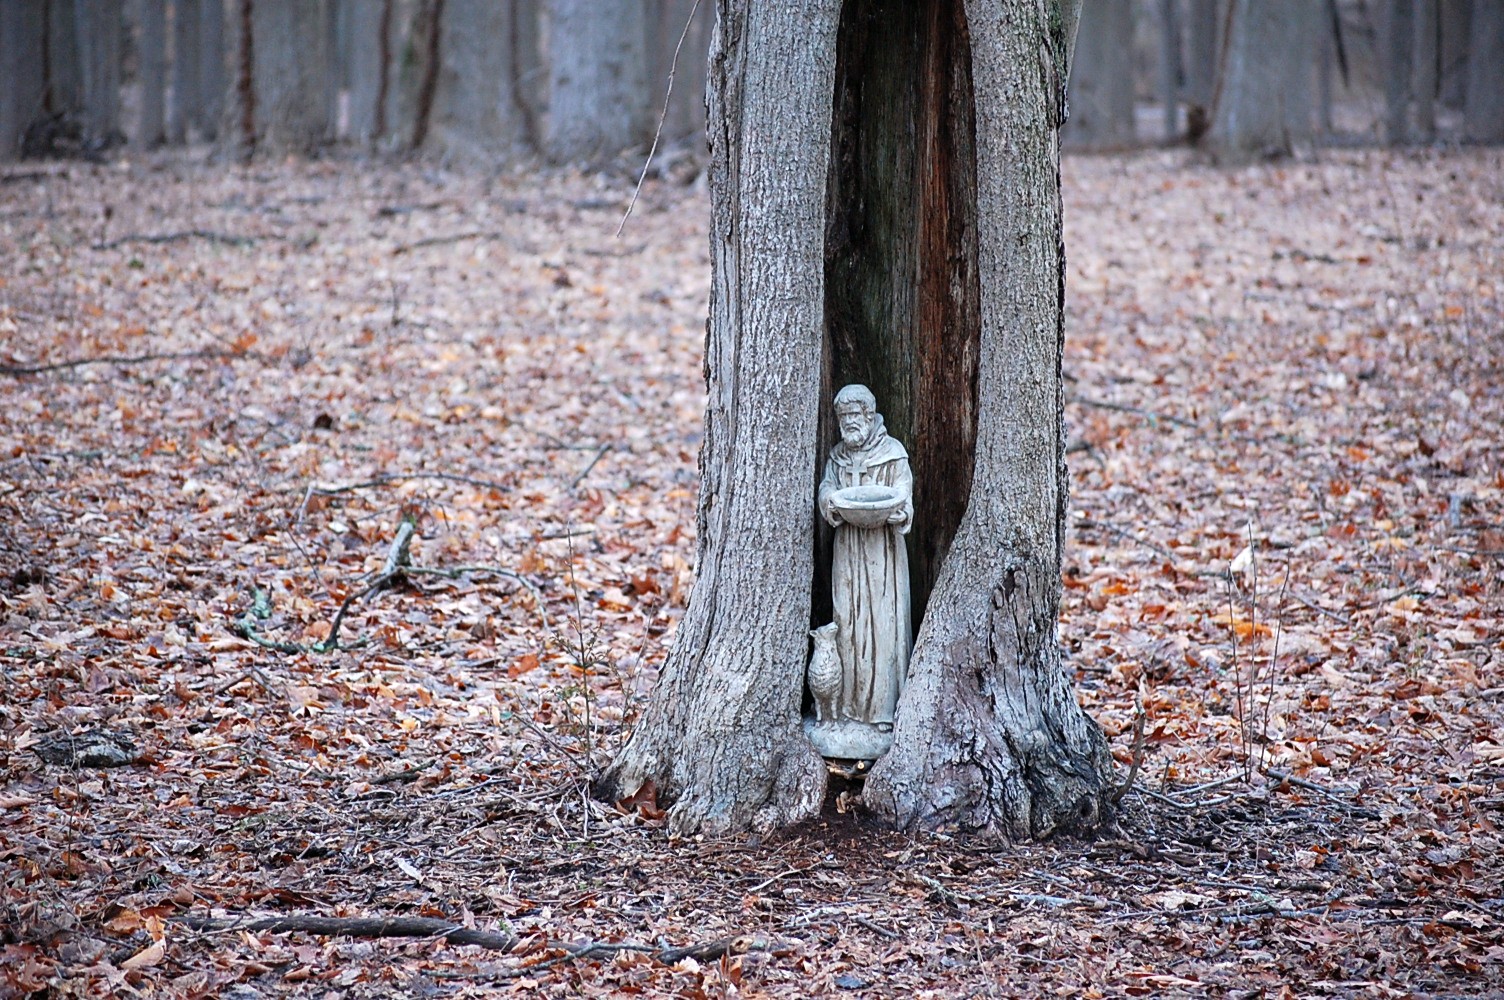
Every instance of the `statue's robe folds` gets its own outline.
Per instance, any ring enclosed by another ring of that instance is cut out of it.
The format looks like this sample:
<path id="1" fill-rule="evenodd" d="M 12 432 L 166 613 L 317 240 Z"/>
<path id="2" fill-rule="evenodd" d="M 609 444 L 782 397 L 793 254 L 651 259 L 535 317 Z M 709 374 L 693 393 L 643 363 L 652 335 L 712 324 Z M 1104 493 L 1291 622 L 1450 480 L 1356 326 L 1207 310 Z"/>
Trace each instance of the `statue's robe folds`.
<path id="1" fill-rule="evenodd" d="M 869 530 L 844 524 L 836 527 L 831 571 L 834 619 L 838 626 L 837 645 L 842 671 L 842 687 L 837 703 L 837 716 L 872 723 L 892 723 L 906 674 L 911 645 L 909 572 L 904 538 L 912 519 L 912 478 L 906 451 L 898 441 L 883 432 L 880 417 L 866 443 L 856 450 L 837 442 L 827 462 L 819 491 L 821 513 L 829 512 L 829 496 L 837 490 L 855 485 L 880 485 L 898 488 L 904 495 L 902 523 Z"/>

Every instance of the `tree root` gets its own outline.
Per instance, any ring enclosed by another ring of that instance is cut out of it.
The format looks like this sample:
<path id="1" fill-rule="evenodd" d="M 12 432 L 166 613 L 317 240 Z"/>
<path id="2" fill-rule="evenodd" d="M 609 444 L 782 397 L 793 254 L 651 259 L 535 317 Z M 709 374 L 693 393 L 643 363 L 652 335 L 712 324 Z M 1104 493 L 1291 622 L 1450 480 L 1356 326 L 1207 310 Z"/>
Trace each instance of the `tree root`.
<path id="1" fill-rule="evenodd" d="M 302 932 L 316 935 L 367 938 L 407 938 L 444 939 L 454 944 L 472 945 L 504 953 L 513 953 L 522 939 L 509 927 L 499 931 L 470 928 L 445 919 L 401 916 L 383 917 L 338 917 L 315 914 L 292 914 L 262 917 L 239 916 L 216 917 L 185 914 L 171 919 L 199 932 L 245 931 L 255 933 L 279 933 Z M 625 942 L 541 942 L 545 950 L 561 950 L 564 954 L 522 967 L 491 974 L 491 978 L 512 978 L 566 962 L 613 955 L 626 951 L 639 952 L 669 966 L 688 959 L 706 963 L 727 956 L 775 950 L 775 944 L 759 936 L 733 936 L 674 947 L 664 947 Z"/>

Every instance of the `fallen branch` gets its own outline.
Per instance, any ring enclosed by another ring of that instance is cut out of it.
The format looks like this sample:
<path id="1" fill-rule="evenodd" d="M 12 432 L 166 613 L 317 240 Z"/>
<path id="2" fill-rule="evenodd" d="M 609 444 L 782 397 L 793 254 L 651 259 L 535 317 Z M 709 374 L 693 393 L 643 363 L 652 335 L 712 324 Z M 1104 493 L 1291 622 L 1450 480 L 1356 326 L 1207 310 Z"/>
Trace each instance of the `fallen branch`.
<path id="1" fill-rule="evenodd" d="M 354 602 L 393 585 L 403 578 L 410 568 L 411 561 L 409 551 L 416 524 L 413 518 L 409 516 L 404 518 L 391 545 L 382 571 L 375 581 L 363 590 L 349 594 L 341 604 L 325 639 L 309 647 L 313 652 L 326 653 L 339 649 L 338 636 L 343 620 Z"/>
<path id="2" fill-rule="evenodd" d="M 204 917 L 189 914 L 173 918 L 195 930 L 217 932 L 233 930 L 276 933 L 303 932 L 320 935 L 371 938 L 403 937 L 422 938 L 444 938 L 455 944 L 468 944 L 509 953 L 515 948 L 519 939 L 512 931 L 495 932 L 464 927 L 451 921 L 435 918 L 407 917 L 368 918 L 364 917 L 337 917 L 303 914 L 256 918 L 237 917 L 225 918 Z"/>
<path id="3" fill-rule="evenodd" d="M 225 358 L 237 359 L 251 357 L 249 352 L 211 349 L 209 350 L 153 353 L 129 356 L 111 355 L 88 358 L 71 359 L 66 361 L 33 365 L 0 365 L 0 374 L 17 377 L 63 370 L 98 364 L 129 365 L 156 361 Z"/>
<path id="4" fill-rule="evenodd" d="M 1100 409 L 1131 414 L 1143 417 L 1151 421 L 1161 421 L 1193 429 L 1200 430 L 1200 425 L 1193 421 L 1167 414 L 1135 406 L 1110 402 L 1073 394 L 1066 397 L 1067 402 Z"/>
<path id="5" fill-rule="evenodd" d="M 504 241 L 508 238 L 506 234 L 498 231 L 466 231 L 459 233 L 423 238 L 412 242 L 395 246 L 392 251 L 393 256 L 400 255 L 419 249 L 455 243 L 470 240 L 493 240 Z"/>
<path id="6" fill-rule="evenodd" d="M 92 245 L 93 250 L 111 250 L 130 243 L 164 244 L 192 239 L 200 239 L 209 242 L 232 246 L 250 246 L 263 237 L 237 236 L 199 229 L 194 229 L 161 234 L 128 234 L 107 242 L 100 242 Z"/>
<path id="7" fill-rule="evenodd" d="M 418 480 L 436 480 L 454 482 L 508 492 L 512 487 L 503 483 L 458 474 L 435 472 L 412 472 L 377 476 L 371 479 L 355 483 L 326 487 L 309 485 L 306 490 L 307 495 L 329 496 L 404 482 Z"/>

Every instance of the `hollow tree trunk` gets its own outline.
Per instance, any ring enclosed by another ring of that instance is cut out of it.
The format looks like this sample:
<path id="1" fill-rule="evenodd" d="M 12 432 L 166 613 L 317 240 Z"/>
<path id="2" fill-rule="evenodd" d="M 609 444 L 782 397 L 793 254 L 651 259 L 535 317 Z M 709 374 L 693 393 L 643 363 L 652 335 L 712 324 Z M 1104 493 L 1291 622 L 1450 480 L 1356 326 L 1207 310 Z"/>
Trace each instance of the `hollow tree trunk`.
<path id="1" fill-rule="evenodd" d="M 1106 809 L 1110 764 L 1101 730 L 1080 710 L 1063 675 L 1055 635 L 1065 494 L 1061 378 L 1063 275 L 1057 137 L 1075 5 L 1012 0 L 912 4 L 904 0 L 721 0 L 710 65 L 713 290 L 705 363 L 709 382 L 695 588 L 653 698 L 629 741 L 595 786 L 604 798 L 624 798 L 652 782 L 677 830 L 717 832 L 784 825 L 815 815 L 823 799 L 827 771 L 801 731 L 808 627 L 829 608 L 828 579 L 816 578 L 814 498 L 818 455 L 832 437 L 829 398 L 842 382 L 863 380 L 874 390 L 890 428 L 908 447 L 915 475 L 914 610 L 923 616 L 889 751 L 868 780 L 863 801 L 900 827 L 955 825 L 1021 838 L 1098 822 Z"/>
<path id="2" fill-rule="evenodd" d="M 1464 136 L 1467 141 L 1479 143 L 1504 143 L 1504 0 L 1472 0 L 1468 58 L 1468 69 L 1464 110 Z"/>
<path id="3" fill-rule="evenodd" d="M 1285 156 L 1314 133 L 1312 92 L 1315 88 L 1312 70 L 1318 61 L 1316 47 L 1325 6 L 1315 3 L 1286 4 L 1281 0 L 1231 0 L 1210 129 L 1202 144 L 1222 162 L 1232 164 L 1259 158 Z"/>
<path id="4" fill-rule="evenodd" d="M 167 29 L 165 0 L 139 0 L 136 11 L 138 27 L 137 46 L 140 99 L 139 115 L 133 139 L 135 145 L 143 149 L 154 149 L 165 141 L 165 107 L 167 72 Z"/>
<path id="5" fill-rule="evenodd" d="M 1070 79 L 1070 120 L 1061 134 L 1067 148 L 1087 150 L 1123 149 L 1132 145 L 1135 131 L 1133 69 L 1132 62 L 1134 10 L 1132 0 L 1096 0 L 1083 20 L 1076 51 L 1078 58 Z"/>
<path id="6" fill-rule="evenodd" d="M 646 12 L 644 0 L 613 0 L 608 5 L 591 0 L 549 0 L 550 82 L 548 156 L 558 163 L 594 162 L 610 158 L 628 148 L 645 142 L 651 130 L 646 72 Z"/>
<path id="7" fill-rule="evenodd" d="M 27 128 L 43 113 L 45 69 L 42 59 L 46 12 L 43 0 L 10 0 L 0 4 L 0 162 L 19 157 Z"/>

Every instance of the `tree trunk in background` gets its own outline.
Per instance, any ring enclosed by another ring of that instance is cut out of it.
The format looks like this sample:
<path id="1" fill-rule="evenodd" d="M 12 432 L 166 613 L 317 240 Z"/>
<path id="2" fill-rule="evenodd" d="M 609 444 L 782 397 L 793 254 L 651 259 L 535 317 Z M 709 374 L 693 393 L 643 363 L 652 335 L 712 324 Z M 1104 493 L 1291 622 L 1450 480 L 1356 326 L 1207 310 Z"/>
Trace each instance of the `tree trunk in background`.
<path id="1" fill-rule="evenodd" d="M 440 27 L 440 67 L 426 146 L 463 162 L 490 167 L 515 160 L 526 148 L 524 129 L 512 91 L 515 74 L 512 63 L 512 13 L 506 5 L 489 0 L 446 0 Z"/>
<path id="2" fill-rule="evenodd" d="M 225 0 L 184 0 L 184 4 L 197 2 L 199 9 L 198 24 L 198 82 L 197 123 L 201 138 L 213 142 L 218 135 L 228 96 L 229 77 L 226 71 L 226 59 Z"/>
<path id="3" fill-rule="evenodd" d="M 43 115 L 45 75 L 43 57 L 47 14 L 43 0 L 3 0 L 0 4 L 0 161 L 12 160 L 20 155 L 27 128 Z"/>
<path id="4" fill-rule="evenodd" d="M 299 0 L 255 0 L 252 10 L 255 143 L 256 151 L 312 153 L 331 142 L 334 132 L 330 91 L 333 79 L 332 41 L 326 6 Z"/>
<path id="5" fill-rule="evenodd" d="M 550 95 L 547 153 L 557 163 L 597 163 L 610 159 L 628 148 L 643 145 L 651 135 L 649 91 L 646 82 L 646 13 L 644 0 L 615 0 L 605 5 L 593 0 L 549 0 Z"/>
<path id="6" fill-rule="evenodd" d="M 1468 68 L 1464 112 L 1464 138 L 1470 142 L 1491 144 L 1504 142 L 1504 0 L 1472 0 L 1472 5 L 1469 39 Z"/>
<path id="7" fill-rule="evenodd" d="M 200 13 L 198 0 L 174 0 L 172 33 L 173 44 L 171 78 L 172 82 L 172 99 L 168 106 L 166 133 L 167 141 L 176 145 L 187 142 L 188 130 L 198 114 L 200 102 Z"/>
<path id="8" fill-rule="evenodd" d="M 695 0 L 653 0 L 649 3 L 648 30 L 649 58 L 648 91 L 651 99 L 650 108 L 655 115 L 661 111 L 670 71 L 674 73 L 673 91 L 663 126 L 662 140 L 669 143 L 689 138 L 700 139 L 705 133 L 705 97 L 707 54 L 714 11 L 709 0 L 702 0 L 696 8 Z M 683 42 L 678 54 L 677 69 L 673 64 L 675 52 L 682 36 Z"/>
<path id="9" fill-rule="evenodd" d="M 1069 119 L 1061 135 L 1063 143 L 1069 149 L 1094 150 L 1122 149 L 1131 146 L 1134 140 L 1133 29 L 1133 0 L 1096 0 L 1085 13 L 1080 26 L 1076 47 L 1077 56 L 1069 83 Z"/>
<path id="10" fill-rule="evenodd" d="M 418 0 L 401 4 L 400 16 L 395 19 L 391 44 L 397 67 L 387 120 L 387 148 L 394 151 L 411 151 L 421 146 L 427 137 L 439 75 L 441 28 L 445 0 Z"/>
<path id="11" fill-rule="evenodd" d="M 1382 67 L 1386 115 L 1386 141 L 1391 146 L 1406 145 L 1409 140 L 1409 118 L 1414 58 L 1415 14 L 1413 0 L 1388 0 L 1383 13 L 1383 52 Z"/>
<path id="12" fill-rule="evenodd" d="M 1462 110 L 1465 99 L 1471 13 L 1471 0 L 1439 0 L 1438 17 L 1440 22 L 1439 93 L 1442 104 L 1449 109 Z"/>
<path id="13" fill-rule="evenodd" d="M 45 43 L 46 81 L 45 110 L 49 114 L 77 115 L 82 106 L 82 82 L 79 61 L 75 0 L 45 0 L 47 22 Z"/>
<path id="14" fill-rule="evenodd" d="M 1185 95 L 1187 106 L 1187 139 L 1194 144 L 1209 126 L 1216 84 L 1219 55 L 1219 41 L 1223 24 L 1222 13 L 1225 4 L 1216 0 L 1190 0 L 1186 13 L 1187 27 L 1185 53 L 1186 74 Z"/>
<path id="15" fill-rule="evenodd" d="M 542 124 L 547 108 L 547 70 L 544 59 L 542 29 L 544 10 L 542 0 L 513 0 L 510 6 L 512 24 L 510 32 L 513 47 L 511 60 L 514 76 L 512 94 L 528 148 L 535 151 L 542 150 Z"/>
<path id="16" fill-rule="evenodd" d="M 138 0 L 136 18 L 139 28 L 137 39 L 138 79 L 140 90 L 140 110 L 133 141 L 139 149 L 154 149 L 165 141 L 165 109 L 167 74 L 167 28 L 165 0 Z"/>
<path id="17" fill-rule="evenodd" d="M 75 0 L 75 27 L 80 69 L 82 105 L 82 140 L 86 150 L 97 152 L 115 144 L 122 138 L 120 128 L 121 53 L 123 37 L 123 12 L 121 0 Z"/>
<path id="18" fill-rule="evenodd" d="M 1439 59 L 1439 31 L 1438 8 L 1434 0 L 1420 0 L 1415 9 L 1415 33 L 1413 86 L 1415 106 L 1415 138 L 1424 143 L 1432 143 L 1436 137 L 1436 123 L 1435 110 L 1438 93 Z"/>
<path id="19" fill-rule="evenodd" d="M 1317 46 L 1325 14 L 1325 5 L 1314 3 L 1287 4 L 1282 0 L 1229 0 L 1232 5 L 1210 128 L 1202 143 L 1220 163 L 1235 164 L 1255 159 L 1287 155 L 1314 133 L 1312 92 L 1315 88 L 1313 69 L 1317 63 Z"/>
<path id="20" fill-rule="evenodd" d="M 832 390 L 848 379 L 866 379 L 915 465 L 916 543 L 931 559 L 915 568 L 914 609 L 923 614 L 890 750 L 868 778 L 863 802 L 900 828 L 956 825 L 1019 838 L 1096 825 L 1106 811 L 1111 767 L 1104 736 L 1073 700 L 1055 642 L 1065 495 L 1061 376 L 1063 266 L 1057 144 L 1071 11 L 1029 0 L 917 3 L 905 0 L 721 0 L 710 65 L 712 296 L 705 365 L 709 379 L 695 589 L 649 708 L 595 790 L 616 799 L 653 787 L 676 830 L 717 832 L 785 825 L 813 816 L 822 803 L 827 772 L 800 729 L 808 626 L 820 615 L 813 500 Z"/>
<path id="21" fill-rule="evenodd" d="M 345 3 L 345 22 L 342 37 L 349 95 L 347 137 L 367 149 L 380 139 L 385 126 L 384 112 L 390 69 L 390 51 L 389 40 L 393 16 L 393 0 L 360 0 Z"/>
<path id="22" fill-rule="evenodd" d="M 1178 114 L 1182 73 L 1181 34 L 1178 0 L 1160 0 L 1159 7 L 1161 35 L 1159 57 L 1159 89 L 1164 115 L 1164 142 L 1173 142 L 1179 133 Z"/>

